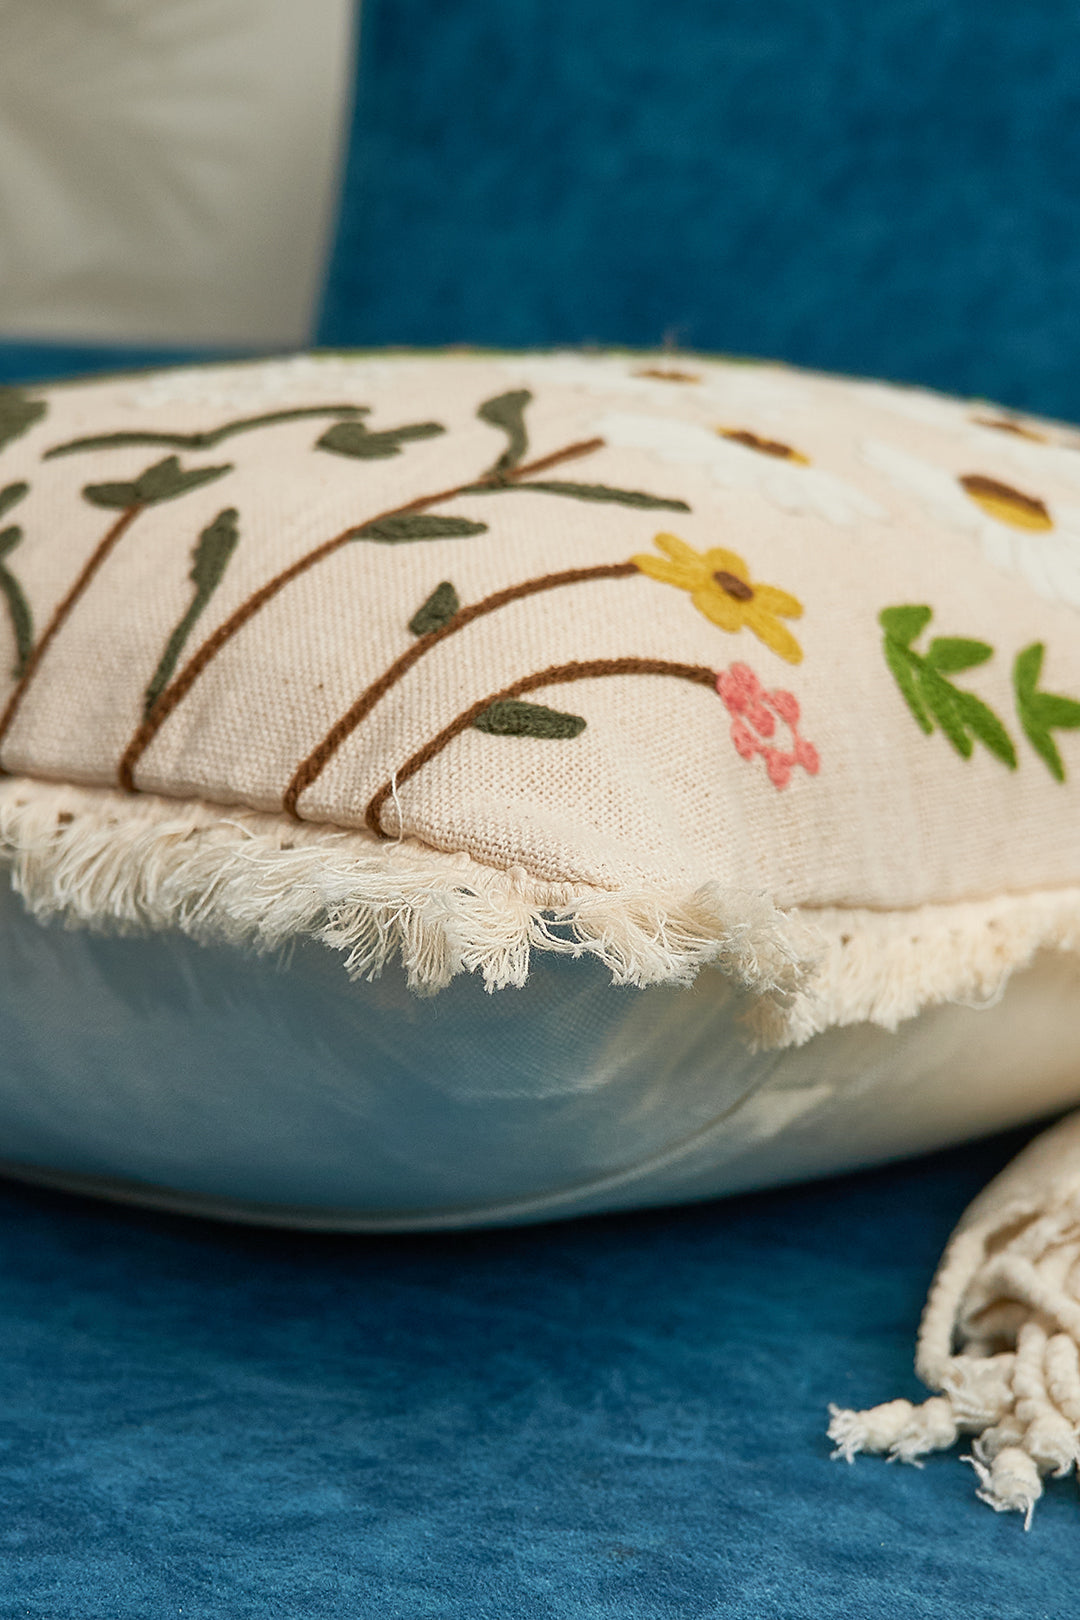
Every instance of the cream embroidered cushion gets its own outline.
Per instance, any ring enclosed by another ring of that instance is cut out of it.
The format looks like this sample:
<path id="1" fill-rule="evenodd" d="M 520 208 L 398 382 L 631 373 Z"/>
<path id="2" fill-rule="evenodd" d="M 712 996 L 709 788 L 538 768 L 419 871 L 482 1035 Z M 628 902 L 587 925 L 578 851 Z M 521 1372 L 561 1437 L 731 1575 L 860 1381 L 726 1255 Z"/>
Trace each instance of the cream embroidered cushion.
<path id="1" fill-rule="evenodd" d="M 310 355 L 0 394 L 0 839 L 22 904 L 6 902 L 2 921 L 0 1154 L 12 1168 L 206 1207 L 352 1224 L 463 1222 L 709 1194 L 913 1151 L 1079 1098 L 1080 434 L 923 392 L 741 363 L 629 355 Z"/>

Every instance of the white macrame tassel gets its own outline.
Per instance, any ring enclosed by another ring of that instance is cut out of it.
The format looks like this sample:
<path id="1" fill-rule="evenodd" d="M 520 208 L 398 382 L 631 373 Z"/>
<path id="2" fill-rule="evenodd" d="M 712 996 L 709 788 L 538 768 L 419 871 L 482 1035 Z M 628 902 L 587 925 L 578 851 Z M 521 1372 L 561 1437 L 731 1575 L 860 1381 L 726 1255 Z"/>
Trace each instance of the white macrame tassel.
<path id="1" fill-rule="evenodd" d="M 978 1497 L 997 1511 L 1021 1512 L 1028 1530 L 1047 1475 L 1062 1477 L 1080 1466 L 1080 1113 L 1073 1115 L 1034 1141 L 970 1206 L 949 1243 L 930 1292 L 919 1331 L 915 1370 L 935 1395 L 920 1405 L 899 1399 L 860 1413 L 831 1406 L 828 1434 L 835 1444 L 834 1456 L 852 1462 L 859 1452 L 887 1453 L 890 1459 L 920 1465 L 925 1453 L 950 1448 L 961 1435 L 975 1435 L 968 1460 L 976 1471 Z"/>

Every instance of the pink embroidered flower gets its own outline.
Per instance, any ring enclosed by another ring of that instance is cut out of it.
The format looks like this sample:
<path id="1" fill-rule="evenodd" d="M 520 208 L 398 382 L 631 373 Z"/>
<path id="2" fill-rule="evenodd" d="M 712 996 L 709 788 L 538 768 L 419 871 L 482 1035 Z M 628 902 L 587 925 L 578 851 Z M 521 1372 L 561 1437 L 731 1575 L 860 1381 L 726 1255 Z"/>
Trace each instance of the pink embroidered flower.
<path id="1" fill-rule="evenodd" d="M 793 693 L 785 690 L 766 691 L 755 673 L 744 663 L 736 663 L 717 675 L 716 689 L 732 718 L 731 739 L 740 757 L 750 761 L 759 753 L 763 758 L 769 778 L 779 791 L 789 786 L 794 766 L 799 765 L 810 775 L 816 775 L 821 767 L 817 749 L 799 734 L 800 706 Z M 771 739 L 775 736 L 777 718 L 788 726 L 791 736 L 791 746 L 787 751 L 762 739 Z"/>

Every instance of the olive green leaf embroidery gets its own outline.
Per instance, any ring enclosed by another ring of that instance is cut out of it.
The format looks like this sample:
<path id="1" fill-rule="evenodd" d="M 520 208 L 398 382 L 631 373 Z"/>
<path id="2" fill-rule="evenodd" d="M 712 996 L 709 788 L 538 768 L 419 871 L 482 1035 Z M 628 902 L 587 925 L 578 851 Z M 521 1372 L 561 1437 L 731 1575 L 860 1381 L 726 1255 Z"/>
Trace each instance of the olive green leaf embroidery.
<path id="1" fill-rule="evenodd" d="M 517 699 L 504 699 L 493 703 L 472 722 L 475 729 L 494 736 L 527 736 L 546 739 L 568 739 L 577 737 L 587 726 L 583 717 Z"/>
<path id="2" fill-rule="evenodd" d="M 487 524 L 463 518 L 433 514 L 403 514 L 384 517 L 365 524 L 353 531 L 354 538 L 372 540 L 386 544 L 396 544 L 413 541 L 449 538 L 463 538 L 487 532 Z"/>
<path id="3" fill-rule="evenodd" d="M 195 588 L 191 603 L 173 631 L 164 652 L 144 695 L 144 713 L 148 713 L 172 675 L 180 655 L 195 625 L 220 583 L 239 540 L 236 508 L 222 510 L 202 532 L 192 552 L 192 564 L 189 577 Z"/>
<path id="4" fill-rule="evenodd" d="M 15 641 L 16 660 L 11 672 L 16 680 L 21 676 L 33 645 L 33 621 L 31 609 L 21 585 L 2 561 L 13 551 L 23 538 L 23 530 L 18 525 L 11 525 L 0 531 L 0 593 L 4 598 Z M 0 489 L 0 518 L 27 494 L 29 486 L 24 482 L 18 482 Z"/>
<path id="5" fill-rule="evenodd" d="M 403 444 L 410 441 L 422 440 L 443 434 L 447 430 L 438 422 L 423 422 L 410 424 L 394 429 L 371 432 L 361 420 L 342 421 L 330 428 L 318 439 L 316 447 L 354 459 L 383 459 L 399 455 Z"/>
<path id="6" fill-rule="evenodd" d="M 409 622 L 408 628 L 415 636 L 420 637 L 441 628 L 455 616 L 461 605 L 457 591 L 450 581 L 442 581 L 420 607 Z"/>
<path id="7" fill-rule="evenodd" d="M 684 501 L 651 495 L 640 491 L 624 490 L 600 484 L 588 484 L 572 481 L 527 479 L 521 475 L 548 465 L 547 461 L 524 468 L 520 465 L 529 445 L 524 414 L 533 397 L 528 389 L 509 391 L 484 402 L 477 409 L 477 417 L 507 434 L 507 448 L 480 481 L 461 491 L 468 494 L 487 494 L 526 490 L 586 501 L 618 504 L 644 510 L 690 511 L 689 507 Z M 599 442 L 594 441 L 580 447 L 581 452 L 599 447 Z"/>
<path id="8" fill-rule="evenodd" d="M 519 464 L 526 453 L 528 440 L 523 411 L 533 398 L 529 390 L 523 389 L 508 392 L 483 402 L 475 413 L 482 420 L 504 432 L 508 440 L 507 447 L 490 469 L 491 474 L 504 474 Z"/>
<path id="9" fill-rule="evenodd" d="M 1034 643 L 1021 651 L 1016 658 L 1013 671 L 1013 680 L 1018 718 L 1028 740 L 1058 782 L 1065 782 L 1066 773 L 1059 751 L 1049 732 L 1055 729 L 1080 729 L 1080 703 L 1065 696 L 1039 691 L 1038 687 L 1045 651 L 1044 643 Z"/>
<path id="10" fill-rule="evenodd" d="M 165 431 L 120 431 L 74 439 L 55 446 L 46 451 L 42 459 L 47 460 L 74 453 L 100 449 L 128 447 L 140 445 L 168 447 L 193 451 L 212 449 L 228 438 L 240 433 L 281 423 L 321 417 L 357 417 L 368 413 L 369 407 L 349 405 L 322 405 L 286 409 L 231 421 L 215 429 L 185 433 Z"/>
<path id="11" fill-rule="evenodd" d="M 884 633 L 884 656 L 899 689 L 919 727 L 929 736 L 937 725 L 962 757 L 971 758 L 976 740 L 1011 770 L 1017 768 L 1016 750 L 1007 732 L 993 711 L 971 692 L 952 683 L 946 676 L 977 667 L 993 656 L 993 648 L 985 642 L 961 637 L 934 637 L 923 654 L 911 646 L 933 618 L 931 607 L 911 604 L 883 609 L 878 618 Z"/>
<path id="12" fill-rule="evenodd" d="M 133 481 L 113 482 L 85 486 L 82 492 L 86 500 L 99 507 L 122 510 L 154 504 L 177 497 L 218 478 L 232 470 L 232 464 L 182 470 L 178 456 L 172 455 L 153 465 Z"/>
<path id="13" fill-rule="evenodd" d="M 656 496 L 640 491 L 619 489 L 599 484 L 584 484 L 576 482 L 552 481 L 532 481 L 509 485 L 506 487 L 521 490 L 529 490 L 568 497 L 583 501 L 612 503 L 645 510 L 667 510 L 687 513 L 690 509 L 684 501 Z"/>
<path id="14" fill-rule="evenodd" d="M 10 387 L 0 387 L 0 450 L 26 432 L 47 414 L 47 402 L 29 399 L 21 389 Z"/>

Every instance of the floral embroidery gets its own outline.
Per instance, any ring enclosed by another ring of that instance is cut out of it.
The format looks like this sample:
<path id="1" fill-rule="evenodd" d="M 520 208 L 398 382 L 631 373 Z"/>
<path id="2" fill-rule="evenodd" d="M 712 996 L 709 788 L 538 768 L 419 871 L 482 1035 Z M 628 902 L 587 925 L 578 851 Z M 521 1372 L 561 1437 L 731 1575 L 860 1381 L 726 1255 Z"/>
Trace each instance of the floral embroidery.
<path id="1" fill-rule="evenodd" d="M 815 515 L 829 523 L 850 526 L 867 519 L 885 520 L 886 512 L 869 494 L 838 476 L 806 463 L 806 458 L 747 452 L 761 449 L 740 438 L 732 440 L 716 428 L 669 417 L 612 411 L 596 421 L 596 429 L 608 443 L 622 448 L 647 451 L 670 464 L 699 466 L 714 484 L 726 490 L 752 490 L 784 512 Z M 761 439 L 760 444 L 784 442 L 778 439 Z"/>
<path id="2" fill-rule="evenodd" d="M 993 648 L 985 642 L 966 638 L 933 638 L 924 653 L 917 652 L 912 645 L 933 618 L 933 609 L 924 605 L 907 604 L 883 609 L 878 618 L 884 633 L 884 656 L 903 698 L 920 728 L 929 736 L 938 726 L 961 757 L 971 759 L 976 739 L 1011 770 L 1017 767 L 1016 749 L 1000 720 L 977 696 L 947 679 L 947 675 L 978 667 L 993 656 Z"/>
<path id="3" fill-rule="evenodd" d="M 751 581 L 748 565 L 741 556 L 725 548 L 713 548 L 700 554 L 675 535 L 662 533 L 655 536 L 655 543 L 665 554 L 667 561 L 648 555 L 636 555 L 632 560 L 645 575 L 689 592 L 695 607 L 712 623 L 733 634 L 746 627 L 767 646 L 791 664 L 799 663 L 803 655 L 800 645 L 779 619 L 802 617 L 803 607 L 795 597 L 775 586 Z"/>
<path id="4" fill-rule="evenodd" d="M 16 680 L 20 678 L 25 668 L 33 646 L 33 621 L 32 612 L 20 582 L 7 567 L 4 561 L 23 539 L 23 529 L 18 525 L 9 525 L 0 530 L 0 594 L 4 599 L 15 642 L 16 656 L 12 672 Z M 28 493 L 30 487 L 24 482 L 17 482 L 0 489 L 0 519 Z"/>
<path id="5" fill-rule="evenodd" d="M 865 441 L 861 448 L 862 458 L 907 494 L 915 494 L 938 520 L 977 539 L 988 562 L 1001 570 L 1021 577 L 1042 598 L 1080 609 L 1080 508 L 1049 506 L 1041 498 L 975 472 L 958 477 L 926 461 L 878 441 Z M 1074 452 L 1061 450 L 1055 454 L 1080 462 Z M 1039 456 L 1046 457 L 1056 453 L 1045 449 Z"/>
<path id="6" fill-rule="evenodd" d="M 21 389 L 3 385 L 0 389 L 0 449 L 25 433 L 45 416 L 48 408 L 46 402 L 29 399 Z"/>
<path id="7" fill-rule="evenodd" d="M 732 718 L 731 735 L 735 748 L 743 759 L 752 760 L 758 753 L 763 757 L 769 778 L 778 790 L 788 787 L 793 769 L 798 764 L 810 775 L 818 774 L 820 760 L 816 748 L 799 734 L 797 727 L 800 716 L 799 704 L 791 692 L 784 690 L 766 691 L 752 669 L 744 663 L 735 663 L 717 676 L 716 689 Z M 776 716 L 787 726 L 791 734 L 791 748 L 785 751 L 770 742 L 776 732 Z"/>
<path id="8" fill-rule="evenodd" d="M 1066 772 L 1058 749 L 1050 734 L 1053 729 L 1080 729 L 1080 703 L 1065 696 L 1039 691 L 1038 687 L 1045 651 L 1043 643 L 1034 643 L 1020 652 L 1014 663 L 1013 682 L 1019 720 L 1028 740 L 1058 782 L 1065 782 Z"/>
<path id="9" fill-rule="evenodd" d="M 805 466 L 810 466 L 809 458 L 782 441 L 765 438 L 749 430 L 741 429 L 717 428 L 718 435 L 726 440 L 778 460 L 782 460 Z"/>
<path id="10" fill-rule="evenodd" d="M 639 370 L 634 373 L 635 377 L 685 384 L 693 384 L 700 383 L 702 379 L 700 374 L 693 373 L 671 368 L 650 367 Z"/>
<path id="11" fill-rule="evenodd" d="M 1038 532 L 1052 529 L 1054 525 L 1044 501 L 1020 491 L 995 479 L 982 474 L 966 474 L 959 477 L 959 483 L 971 500 L 989 516 L 1014 528 Z"/>

